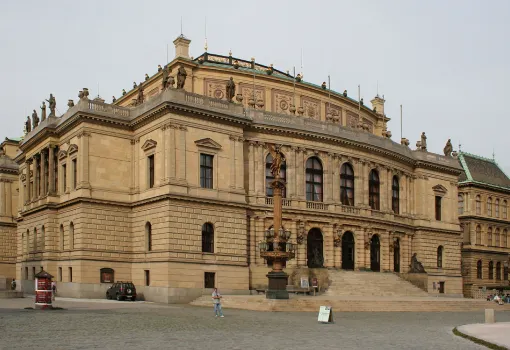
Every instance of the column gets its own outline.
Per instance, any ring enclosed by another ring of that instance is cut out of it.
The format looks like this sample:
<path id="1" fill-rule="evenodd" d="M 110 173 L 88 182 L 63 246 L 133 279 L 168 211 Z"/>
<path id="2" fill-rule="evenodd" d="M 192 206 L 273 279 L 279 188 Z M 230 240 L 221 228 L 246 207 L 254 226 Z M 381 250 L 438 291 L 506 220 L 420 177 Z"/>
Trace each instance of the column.
<path id="1" fill-rule="evenodd" d="M 30 165 L 32 161 L 32 159 L 27 159 L 25 168 L 26 170 L 26 177 L 25 179 L 26 187 L 25 202 L 27 202 L 31 200 L 31 188 L 30 184 L 31 180 L 30 171 L 31 166 Z"/>
<path id="2" fill-rule="evenodd" d="M 300 222 L 298 226 L 297 231 L 298 235 L 303 235 L 303 239 L 302 243 L 297 245 L 296 253 L 297 255 L 297 263 L 298 267 L 305 266 L 306 266 L 306 243 L 307 245 L 306 236 L 306 232 L 307 226 L 305 222 Z"/>
<path id="3" fill-rule="evenodd" d="M 255 260 L 256 248 L 258 247 L 256 239 L 256 235 L 255 218 L 254 216 L 250 216 L 249 219 L 250 226 L 249 227 L 249 265 L 255 264 L 256 258 Z"/>
<path id="4" fill-rule="evenodd" d="M 80 141 L 79 152 L 78 156 L 79 170 L 79 174 L 80 182 L 77 187 L 80 188 L 90 188 L 89 175 L 89 137 L 92 135 L 88 132 L 84 131 L 77 136 Z M 67 167 L 71 168 L 70 166 Z"/>
<path id="5" fill-rule="evenodd" d="M 45 169 L 46 165 L 46 154 L 44 149 L 40 153 L 40 178 L 39 189 L 40 195 L 41 197 L 46 195 L 46 173 Z"/>
<path id="6" fill-rule="evenodd" d="M 390 209 L 387 204 L 388 198 L 388 194 L 387 190 L 388 186 L 388 172 L 386 168 L 377 166 L 376 169 L 378 171 L 380 178 L 380 210 L 382 211 L 386 211 Z"/>
<path id="7" fill-rule="evenodd" d="M 295 152 L 296 148 L 292 146 L 287 148 L 286 161 L 286 180 L 287 184 L 286 189 L 286 198 L 293 198 L 295 194 L 295 184 L 296 180 L 295 173 Z"/>
<path id="8" fill-rule="evenodd" d="M 49 183 L 48 194 L 51 195 L 55 195 L 55 145 L 50 144 L 49 147 L 49 163 L 48 161 L 49 167 Z"/>
<path id="9" fill-rule="evenodd" d="M 427 203 L 427 197 L 426 182 L 426 178 L 427 177 L 423 176 L 420 178 L 421 188 L 421 195 L 420 193 L 421 201 L 421 213 L 420 211 L 421 216 L 427 219 L 429 219 L 429 213 Z"/>
<path id="10" fill-rule="evenodd" d="M 365 233 L 362 227 L 359 227 L 354 230 L 355 234 L 355 270 L 359 270 L 361 268 L 365 266 Z"/>
<path id="11" fill-rule="evenodd" d="M 258 245 L 258 243 L 262 241 L 264 238 L 264 218 L 260 217 L 255 217 L 255 264 L 258 265 L 264 265 L 265 260 L 264 259 L 260 257 L 260 249 Z"/>
<path id="12" fill-rule="evenodd" d="M 298 231 L 297 232 L 298 227 L 297 226 L 297 222 L 294 220 L 292 220 L 289 224 L 290 227 L 289 228 L 291 232 L 291 237 L 289 241 L 297 241 L 293 238 L 296 237 L 297 237 Z M 294 259 L 288 261 L 287 263 L 287 267 L 291 267 L 293 268 L 297 267 L 297 251 Z"/>
<path id="13" fill-rule="evenodd" d="M 174 125 L 171 125 L 169 131 L 169 162 L 168 167 L 169 167 L 168 171 L 170 179 L 174 179 L 175 180 L 177 176 L 176 169 L 176 150 L 177 152 L 176 145 L 177 144 L 176 140 L 178 132 L 178 126 Z"/>
<path id="14" fill-rule="evenodd" d="M 334 253 L 333 230 L 333 224 L 329 224 L 324 227 L 324 261 L 324 265 L 326 268 L 330 268 L 334 267 Z"/>
<path id="15" fill-rule="evenodd" d="M 304 179 L 306 169 L 305 168 L 306 149 L 304 148 L 299 148 L 297 157 L 298 159 L 297 165 L 297 169 L 296 169 L 298 181 L 296 185 L 297 187 L 297 191 L 298 195 L 301 200 L 306 200 L 305 193 L 305 177 Z"/>
<path id="16" fill-rule="evenodd" d="M 248 144 L 248 188 L 248 194 L 252 196 L 254 195 L 255 191 L 255 157 L 256 145 L 254 141 L 249 141 Z"/>
<path id="17" fill-rule="evenodd" d="M 18 203 L 17 212 L 21 212 L 23 207 L 23 205 L 26 200 L 26 196 L 24 187 L 21 175 L 18 178 L 18 186 L 19 190 L 18 195 Z M 20 174 L 22 174 L 23 170 L 20 169 Z"/>
<path id="18" fill-rule="evenodd" d="M 388 240 L 388 271 L 393 271 L 394 269 L 394 255 L 395 253 L 393 248 L 393 242 L 392 231 L 387 231 Z"/>
<path id="19" fill-rule="evenodd" d="M 265 195 L 265 176 L 264 178 L 265 170 L 265 160 L 263 156 L 264 155 L 263 148 L 263 143 L 258 142 L 255 151 L 255 180 L 254 178 L 255 184 L 255 195 Z"/>
<path id="20" fill-rule="evenodd" d="M 7 215 L 6 204 L 6 179 L 0 179 L 0 216 L 5 216 Z"/>
<path id="21" fill-rule="evenodd" d="M 332 181 L 332 162 L 333 154 L 329 153 L 324 157 L 324 173 L 323 196 L 323 201 L 327 203 L 332 201 L 331 185 Z"/>
<path id="22" fill-rule="evenodd" d="M 186 181 L 186 136 L 187 128 L 183 126 L 180 126 L 179 129 L 178 134 L 179 132 L 178 143 L 179 147 L 177 156 L 178 156 L 177 164 L 178 172 L 178 176 L 181 181 Z"/>
<path id="23" fill-rule="evenodd" d="M 357 162 L 356 160 L 353 168 L 354 172 L 355 192 L 354 196 L 355 198 L 355 206 L 362 206 L 363 204 L 363 194 L 362 177 L 363 169 L 362 164 L 362 160 L 358 160 Z"/>
<path id="24" fill-rule="evenodd" d="M 236 138 L 235 136 L 231 136 L 229 137 L 230 143 L 230 150 L 229 154 L 230 160 L 230 188 L 233 188 L 232 189 L 236 187 L 236 165 L 235 156 L 236 158 L 235 151 Z"/>
<path id="25" fill-rule="evenodd" d="M 333 162 L 332 183 L 331 189 L 332 195 L 332 199 L 335 204 L 340 204 L 340 168 L 342 163 L 341 158 L 337 155 L 336 154 L 333 158 Z"/>
<path id="26" fill-rule="evenodd" d="M 409 201 L 408 199 L 409 207 L 409 213 L 412 214 L 416 214 L 416 199 L 414 193 L 415 195 L 415 176 L 411 175 L 409 178 Z"/>
<path id="27" fill-rule="evenodd" d="M 399 189 L 399 204 L 401 216 L 407 214 L 407 186 L 408 188 L 407 181 L 407 175 L 403 174 L 400 178 Z"/>
<path id="28" fill-rule="evenodd" d="M 244 138 L 240 137 L 238 137 L 235 144 L 236 150 L 235 148 L 236 164 L 236 185 L 237 189 L 242 191 L 244 188 Z"/>
<path id="29" fill-rule="evenodd" d="M 168 176 L 169 178 L 168 169 L 168 165 L 169 161 L 168 156 L 168 145 L 169 141 L 167 135 L 168 137 L 168 125 L 164 125 L 160 128 L 161 132 L 161 138 L 163 141 L 163 150 L 162 155 L 163 159 L 162 164 L 162 174 L 163 172 L 161 183 L 164 184 L 168 183 Z"/>
<path id="30" fill-rule="evenodd" d="M 136 137 L 134 146 L 135 160 L 135 183 L 134 188 L 135 186 L 135 190 L 137 193 L 140 189 L 140 166 L 139 162 L 140 154 L 140 143 L 139 145 L 140 139 Z"/>
<path id="31" fill-rule="evenodd" d="M 393 176 L 393 172 L 390 168 L 386 168 L 386 186 L 386 210 L 389 211 L 392 209 L 392 192 Z M 399 177 L 399 181 L 400 183 L 400 179 Z M 400 207 L 399 205 L 399 209 L 400 211 Z"/>
<path id="32" fill-rule="evenodd" d="M 33 184 L 33 189 L 32 198 L 34 201 L 37 197 L 38 199 L 39 192 L 38 194 L 39 184 L 39 166 L 40 160 L 39 155 L 34 155 L 34 172 L 33 170 L 34 175 Z"/>
<path id="33" fill-rule="evenodd" d="M 12 191 L 13 181 L 9 180 L 8 179 L 5 183 L 6 189 L 6 216 L 11 217 L 15 216 L 14 215 L 12 208 Z"/>

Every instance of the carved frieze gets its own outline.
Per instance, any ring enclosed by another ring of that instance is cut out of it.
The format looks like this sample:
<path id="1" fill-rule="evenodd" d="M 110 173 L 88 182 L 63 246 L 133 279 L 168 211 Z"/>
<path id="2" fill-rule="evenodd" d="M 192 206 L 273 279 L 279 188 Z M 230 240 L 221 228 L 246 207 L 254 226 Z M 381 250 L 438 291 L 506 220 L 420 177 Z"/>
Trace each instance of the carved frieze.
<path id="1" fill-rule="evenodd" d="M 245 107 L 249 107 L 249 101 L 254 99 L 253 98 L 253 85 L 243 83 L 240 84 L 240 90 L 243 97 L 243 102 L 242 102 Z M 263 86 L 260 86 L 256 85 L 255 88 L 255 94 L 256 104 L 260 99 L 265 105 L 265 90 Z"/>
<path id="2" fill-rule="evenodd" d="M 369 120 L 365 118 L 363 118 L 363 122 L 365 125 L 366 123 L 368 127 L 368 131 L 370 131 L 370 133 L 373 133 L 374 129 L 374 127 L 373 123 Z"/>
<path id="3" fill-rule="evenodd" d="M 291 92 L 272 89 L 272 106 L 271 108 L 272 112 L 289 115 L 292 114 L 290 111 L 291 104 L 293 103 L 293 96 Z"/>
<path id="4" fill-rule="evenodd" d="M 320 101 L 316 99 L 304 96 L 301 97 L 302 105 L 302 106 L 304 110 L 304 115 L 311 118 L 319 120 L 321 115 Z"/>
<path id="5" fill-rule="evenodd" d="M 329 103 L 326 103 L 326 120 L 328 120 L 334 122 L 340 122 L 341 124 L 342 118 L 342 110 L 340 106 L 333 104 Z"/>
<path id="6" fill-rule="evenodd" d="M 347 118 L 346 125 L 349 127 L 353 128 L 357 128 L 358 124 L 358 116 L 352 113 L 348 112 L 347 114 Z"/>
<path id="7" fill-rule="evenodd" d="M 206 91 L 206 95 L 209 97 L 220 99 L 226 99 L 226 86 L 228 81 L 226 80 L 216 80 L 206 79 L 204 82 L 205 86 L 204 87 L 204 91 Z"/>

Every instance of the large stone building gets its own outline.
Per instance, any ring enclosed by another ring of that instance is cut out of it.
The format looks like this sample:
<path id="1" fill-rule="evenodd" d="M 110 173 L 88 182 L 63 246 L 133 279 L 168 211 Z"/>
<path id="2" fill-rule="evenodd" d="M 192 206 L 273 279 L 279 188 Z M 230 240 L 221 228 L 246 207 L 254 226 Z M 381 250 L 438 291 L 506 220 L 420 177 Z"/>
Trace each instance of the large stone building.
<path id="1" fill-rule="evenodd" d="M 147 300 L 171 302 L 186 301 L 201 295 L 204 289 L 217 286 L 225 293 L 245 293 L 266 284 L 267 264 L 260 258 L 258 244 L 272 224 L 271 172 L 267 170 L 271 160 L 266 145 L 272 143 L 281 145 L 286 158 L 281 174 L 287 183 L 283 205 L 283 224 L 298 245 L 295 259 L 288 262 L 286 270 L 290 273 L 298 269 L 319 268 L 408 272 L 413 253 L 428 272 L 419 278 L 426 290 L 453 295 L 462 294 L 461 263 L 461 237 L 457 209 L 457 182 L 462 169 L 457 159 L 427 152 L 424 136 L 417 150 L 411 150 L 405 138 L 400 144 L 392 141 L 386 127 L 388 119 L 384 113 L 384 100 L 376 95 L 370 108 L 346 95 L 327 90 L 326 84 L 318 86 L 256 62 L 205 53 L 194 59 L 189 57 L 189 40 L 181 36 L 175 40 L 176 58 L 168 64 L 169 79 L 165 67 L 110 105 L 100 99 L 88 100 L 88 91 L 81 92 L 79 101 L 60 116 L 50 115 L 24 137 L 14 158 L 19 167 L 18 185 L 16 277 L 26 292 L 33 288 L 33 276 L 41 267 L 57 277 L 60 296 L 103 297 L 109 281 L 132 280 Z"/>
<path id="2" fill-rule="evenodd" d="M 494 160 L 484 158 L 467 153 L 459 152 L 459 161 L 464 170 L 459 178 L 458 212 L 463 232 L 462 263 L 462 269 L 464 281 L 464 295 L 469 296 L 476 296 L 476 292 L 483 287 L 490 288 L 508 287 L 508 268 L 510 248 L 508 240 L 508 233 L 510 229 L 510 221 L 508 215 L 508 204 L 510 200 L 510 180 Z"/>

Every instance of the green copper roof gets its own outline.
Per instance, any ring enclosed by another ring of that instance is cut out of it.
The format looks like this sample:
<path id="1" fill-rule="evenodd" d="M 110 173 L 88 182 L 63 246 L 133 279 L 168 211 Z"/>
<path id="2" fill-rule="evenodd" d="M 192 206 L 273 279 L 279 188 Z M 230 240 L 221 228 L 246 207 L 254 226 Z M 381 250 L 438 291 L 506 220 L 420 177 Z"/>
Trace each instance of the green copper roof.
<path id="1" fill-rule="evenodd" d="M 493 159 L 486 158 L 468 153 L 464 152 L 459 152 L 458 159 L 464 171 L 464 174 L 460 176 L 460 183 L 466 183 L 483 184 L 493 186 L 504 189 L 510 190 L 510 180 L 504 172 Z"/>

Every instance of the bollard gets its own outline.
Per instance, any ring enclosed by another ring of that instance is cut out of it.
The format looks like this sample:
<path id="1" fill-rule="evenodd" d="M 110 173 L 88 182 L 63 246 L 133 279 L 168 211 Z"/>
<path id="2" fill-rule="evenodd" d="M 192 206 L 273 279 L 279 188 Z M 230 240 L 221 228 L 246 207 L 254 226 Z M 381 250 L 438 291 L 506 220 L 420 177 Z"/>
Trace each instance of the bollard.
<path id="1" fill-rule="evenodd" d="M 485 323 L 495 323 L 495 316 L 494 309 L 485 309 Z"/>

